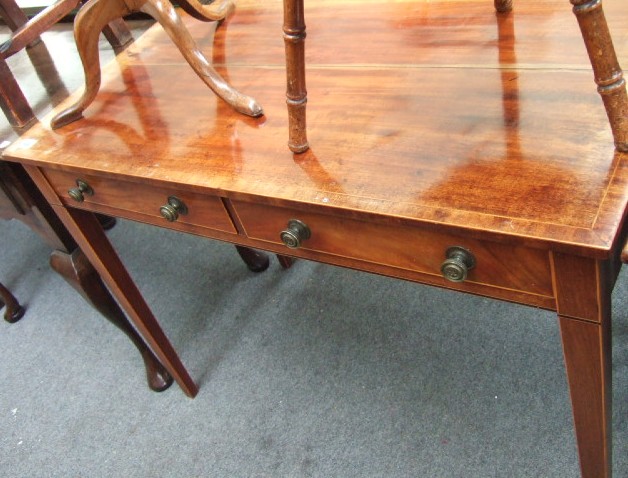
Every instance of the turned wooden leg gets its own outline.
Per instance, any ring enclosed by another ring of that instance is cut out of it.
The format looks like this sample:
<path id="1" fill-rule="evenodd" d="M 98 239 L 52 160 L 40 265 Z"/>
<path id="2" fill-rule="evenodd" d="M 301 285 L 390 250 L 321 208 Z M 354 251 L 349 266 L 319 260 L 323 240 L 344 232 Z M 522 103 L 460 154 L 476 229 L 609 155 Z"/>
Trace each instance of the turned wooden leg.
<path id="1" fill-rule="evenodd" d="M 101 78 L 98 46 L 99 36 L 104 27 L 111 22 L 131 13 L 123 0 L 91 0 L 80 9 L 75 19 L 74 30 L 77 47 L 82 63 L 85 75 L 85 90 L 79 101 L 55 116 L 51 121 L 51 128 L 58 128 L 77 120 L 81 118 L 83 112 L 95 98 L 100 86 Z"/>
<path id="2" fill-rule="evenodd" d="M 625 82 L 615 51 L 602 6 L 602 0 L 570 0 L 573 5 L 573 10 L 577 18 L 593 69 L 596 83 L 604 104 L 613 134 L 616 148 L 620 151 L 628 152 L 628 99 Z"/>
<path id="3" fill-rule="evenodd" d="M 173 6 L 168 0 L 148 0 L 140 7 L 141 11 L 151 16 L 160 23 L 196 74 L 206 83 L 215 94 L 229 104 L 237 111 L 248 116 L 257 117 L 263 115 L 263 109 L 254 99 L 237 91 L 222 78 L 199 49 Z"/>
<path id="4" fill-rule="evenodd" d="M 87 301 L 112 323 L 126 334 L 139 351 L 144 361 L 149 387 L 155 391 L 162 391 L 168 388 L 173 382 L 170 375 L 130 324 L 94 269 L 80 249 L 77 249 L 71 254 L 60 251 L 55 251 L 51 254 L 50 261 L 51 267 L 58 273 Z"/>
<path id="5" fill-rule="evenodd" d="M 611 312 L 610 301 L 612 282 L 609 263 L 559 254 L 552 254 L 552 267 L 557 298 L 558 315 L 573 412 L 582 478 L 611 478 L 612 449 L 611 438 L 611 392 Z"/>
<path id="6" fill-rule="evenodd" d="M 501 13 L 506 12 L 508 12 L 512 10 L 512 0 L 494 0 L 494 4 L 496 11 Z"/>
<path id="7" fill-rule="evenodd" d="M 305 76 L 305 58 L 304 47 L 306 35 L 306 29 L 304 17 L 304 0 L 284 0 L 284 37 L 286 56 L 287 88 L 287 102 L 289 125 L 289 138 L 288 145 L 291 151 L 298 153 L 303 153 L 309 149 L 306 127 L 306 110 L 307 96 Z"/>
<path id="8" fill-rule="evenodd" d="M 4 316 L 5 321 L 10 323 L 14 323 L 23 317 L 25 310 L 19 303 L 10 291 L 0 282 L 0 309 L 2 306 L 6 306 L 6 310 Z"/>

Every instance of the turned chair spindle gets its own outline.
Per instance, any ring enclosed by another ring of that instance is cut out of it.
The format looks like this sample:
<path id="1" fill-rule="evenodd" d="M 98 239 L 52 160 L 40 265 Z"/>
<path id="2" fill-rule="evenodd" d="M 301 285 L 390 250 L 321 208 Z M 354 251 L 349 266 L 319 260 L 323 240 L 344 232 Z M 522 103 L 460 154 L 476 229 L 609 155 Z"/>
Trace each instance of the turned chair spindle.
<path id="1" fill-rule="evenodd" d="M 0 282 L 0 308 L 6 306 L 4 317 L 5 320 L 10 323 L 14 323 L 23 317 L 25 311 L 24 307 L 20 304 L 13 294 Z"/>

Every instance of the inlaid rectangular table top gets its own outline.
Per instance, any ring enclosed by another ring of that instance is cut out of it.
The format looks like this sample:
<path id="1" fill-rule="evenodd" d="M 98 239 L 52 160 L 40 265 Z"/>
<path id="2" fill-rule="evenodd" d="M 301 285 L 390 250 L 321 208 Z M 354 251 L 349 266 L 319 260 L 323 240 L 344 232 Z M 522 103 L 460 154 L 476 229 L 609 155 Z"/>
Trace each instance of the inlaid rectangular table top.
<path id="1" fill-rule="evenodd" d="M 46 117 L 4 153 L 25 163 L 79 173 L 85 170 L 142 184 L 177 185 L 230 198 L 307 208 L 324 206 L 345 217 L 370 217 L 384 222 L 419 224 L 438 230 L 457 231 L 471 237 L 566 251 L 603 259 L 617 239 L 628 197 L 628 155 L 614 152 L 612 137 L 578 27 L 566 2 L 551 0 L 518 1 L 512 15 L 498 17 L 489 1 L 402 2 L 306 2 L 307 37 L 306 48 L 309 152 L 298 155 L 288 151 L 284 53 L 281 2 L 239 1 L 235 15 L 213 32 L 215 26 L 184 17 L 191 33 L 222 75 L 241 91 L 258 99 L 266 114 L 256 119 L 240 115 L 216 98 L 195 75 L 157 24 L 113 63 L 104 68 L 102 89 L 82 120 L 52 132 Z M 620 0 L 605 0 L 605 9 L 620 61 L 628 59 L 628 6 Z"/>

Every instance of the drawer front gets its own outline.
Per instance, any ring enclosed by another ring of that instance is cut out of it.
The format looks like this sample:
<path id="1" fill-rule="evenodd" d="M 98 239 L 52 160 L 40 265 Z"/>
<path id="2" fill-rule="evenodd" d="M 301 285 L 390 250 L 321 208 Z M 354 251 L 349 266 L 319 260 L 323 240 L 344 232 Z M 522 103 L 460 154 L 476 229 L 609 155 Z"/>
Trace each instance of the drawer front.
<path id="1" fill-rule="evenodd" d="M 44 174 L 57 193 L 62 204 L 101 213 L 191 232 L 207 229 L 236 234 L 237 232 L 221 199 L 218 197 L 190 192 L 181 192 L 174 188 L 166 188 L 93 176 L 54 170 L 45 170 Z M 183 202 L 187 209 L 186 213 L 180 213 L 174 222 L 167 221 L 160 213 L 160 208 L 168 204 L 168 198 L 174 196 Z M 83 194 L 84 200 L 79 202 L 72 198 L 68 191 L 77 187 L 77 179 L 84 181 L 93 189 L 93 195 Z"/>
<path id="2" fill-rule="evenodd" d="M 284 208 L 234 201 L 234 208 L 248 238 L 282 245 L 280 232 L 287 229 L 288 221 L 296 219 L 307 225 L 311 233 L 310 238 L 303 240 L 298 249 L 285 249 L 286 253 L 308 257 L 307 251 L 326 254 L 434 276 L 442 279 L 441 266 L 446 257 L 446 250 L 453 246 L 460 246 L 472 253 L 476 261 L 475 266 L 469 270 L 465 283 L 484 285 L 553 298 L 553 291 L 548 253 L 542 250 L 519 247 L 455 236 L 416 227 L 379 224 Z M 342 265 L 342 260 L 331 261 Z M 407 273 L 399 276 L 408 277 Z"/>

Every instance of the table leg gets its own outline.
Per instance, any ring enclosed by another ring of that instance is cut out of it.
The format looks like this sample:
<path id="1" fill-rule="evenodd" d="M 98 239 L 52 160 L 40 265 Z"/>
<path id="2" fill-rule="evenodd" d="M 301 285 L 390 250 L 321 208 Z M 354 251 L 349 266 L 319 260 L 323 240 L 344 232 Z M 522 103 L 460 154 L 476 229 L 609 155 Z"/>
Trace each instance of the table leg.
<path id="1" fill-rule="evenodd" d="M 270 262 L 269 258 L 267 254 L 263 252 L 243 246 L 235 245 L 236 249 L 242 260 L 246 263 L 248 268 L 253 272 L 262 272 L 266 270 L 269 266 Z"/>
<path id="2" fill-rule="evenodd" d="M 0 282 L 0 309 L 2 306 L 6 306 L 6 310 L 4 316 L 5 320 L 10 323 L 14 323 L 23 317 L 25 310 L 19 303 L 13 294 Z"/>
<path id="3" fill-rule="evenodd" d="M 57 250 L 52 253 L 50 259 L 50 266 L 59 274 L 89 303 L 113 324 L 126 334 L 139 351 L 144 362 L 149 387 L 156 392 L 163 391 L 170 387 L 173 381 L 170 375 L 150 349 L 146 345 L 127 320 L 125 315 L 112 297 L 95 270 L 78 247 L 72 254 Z"/>
<path id="4" fill-rule="evenodd" d="M 124 16 L 132 13 L 123 0 L 109 1 L 105 2 L 96 0 L 89 2 L 82 6 L 74 20 L 74 30 L 77 47 L 83 67 L 85 76 L 85 89 L 79 101 L 58 114 L 50 121 L 53 128 L 58 128 L 81 118 L 84 110 L 94 100 L 100 86 L 101 76 L 98 45 L 100 34 L 106 25 Z"/>
<path id="5" fill-rule="evenodd" d="M 128 316 L 151 347 L 166 369 L 187 395 L 193 398 L 198 392 L 198 388 L 180 360 L 175 350 L 152 313 L 105 234 L 97 219 L 91 212 L 73 209 L 67 209 L 61 206 L 52 206 L 59 216 L 89 260 L 99 273 Z"/>
<path id="6" fill-rule="evenodd" d="M 560 328 L 573 412 L 582 478 L 611 478 L 611 467 L 612 444 L 611 439 L 611 315 L 610 298 L 612 287 L 612 280 L 609 263 L 559 254 L 552 254 L 552 263 Z"/>
<path id="7" fill-rule="evenodd" d="M 175 350 L 152 313 L 105 234 L 103 228 L 94 214 L 90 212 L 54 205 L 58 200 L 56 193 L 40 170 L 33 166 L 23 166 L 46 199 L 52 204 L 53 209 L 94 268 L 98 273 L 129 318 L 157 356 L 168 372 L 188 396 L 193 397 L 198 393 L 198 388 L 180 360 Z"/>
<path id="8" fill-rule="evenodd" d="M 15 31 L 28 22 L 28 18 L 19 6 L 15 0 L 9 0 L 5 1 L 0 1 L 0 16 L 9 28 L 13 31 Z"/>
<path id="9" fill-rule="evenodd" d="M 254 99 L 237 91 L 222 78 L 199 49 L 172 4 L 167 0 L 91 0 L 82 7 L 75 19 L 74 28 L 77 47 L 85 73 L 85 90 L 78 102 L 56 115 L 51 121 L 51 128 L 59 128 L 81 118 L 84 110 L 92 103 L 100 87 L 101 73 L 99 61 L 98 42 L 100 33 L 105 26 L 126 15 L 140 11 L 151 16 L 163 27 L 195 73 L 206 83 L 215 94 L 233 107 L 238 112 L 254 117 L 263 116 L 263 109 Z M 209 15 L 213 8 L 197 5 L 199 15 L 205 12 Z M 218 5 L 228 6 L 229 2 L 222 1 Z M 227 14 L 231 8 L 226 8 L 223 13 Z M 189 1 L 185 6 L 192 8 Z"/>
<path id="10" fill-rule="evenodd" d="M 287 101 L 289 125 L 289 140 L 288 145 L 291 151 L 298 153 L 303 153 L 309 149 L 306 127 L 306 110 L 307 96 L 305 76 L 305 51 L 304 46 L 306 35 L 306 29 L 304 17 L 304 0 L 284 0 L 284 27 L 283 25 L 285 47 L 287 80 Z"/>
<path id="11" fill-rule="evenodd" d="M 604 104 L 613 134 L 616 147 L 619 151 L 628 152 L 628 100 L 625 81 L 615 51 L 602 6 L 602 0 L 569 0 L 574 5 L 573 10 L 577 18 L 593 69 L 596 83 Z"/>

